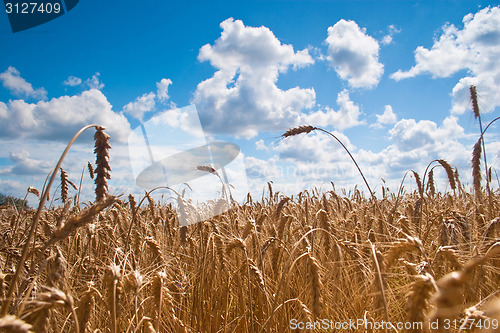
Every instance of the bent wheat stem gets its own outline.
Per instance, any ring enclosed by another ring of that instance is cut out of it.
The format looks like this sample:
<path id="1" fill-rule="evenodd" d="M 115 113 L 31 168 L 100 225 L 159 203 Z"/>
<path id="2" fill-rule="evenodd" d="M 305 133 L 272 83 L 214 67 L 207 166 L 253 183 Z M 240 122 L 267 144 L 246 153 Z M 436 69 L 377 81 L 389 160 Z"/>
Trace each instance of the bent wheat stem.
<path id="1" fill-rule="evenodd" d="M 0 316 L 3 316 L 7 314 L 8 308 L 11 302 L 13 292 L 22 270 L 28 253 L 29 245 L 34 237 L 35 233 L 41 213 L 47 199 L 48 194 L 56 176 L 57 172 L 61 166 L 62 162 L 67 154 L 70 148 L 76 140 L 83 132 L 92 127 L 97 128 L 100 126 L 94 124 L 85 126 L 76 133 L 66 147 L 52 173 L 51 177 L 47 186 L 43 192 L 41 197 L 37 211 L 33 219 L 32 225 L 22 251 L 21 257 L 19 259 L 15 274 L 13 276 L 11 282 L 0 311 Z"/>

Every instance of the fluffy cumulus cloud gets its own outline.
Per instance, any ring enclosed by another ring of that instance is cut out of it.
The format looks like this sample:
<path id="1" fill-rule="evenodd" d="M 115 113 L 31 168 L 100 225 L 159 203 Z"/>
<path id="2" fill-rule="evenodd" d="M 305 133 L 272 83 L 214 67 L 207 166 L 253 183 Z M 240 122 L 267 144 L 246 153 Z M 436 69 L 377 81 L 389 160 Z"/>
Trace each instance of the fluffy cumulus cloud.
<path id="1" fill-rule="evenodd" d="M 380 165 L 388 176 L 387 180 L 391 182 L 394 187 L 396 181 L 401 180 L 406 171 L 412 169 L 420 173 L 423 173 L 428 163 L 435 159 L 443 159 L 450 163 L 453 167 L 457 167 L 463 183 L 470 182 L 470 176 L 468 170 L 470 170 L 470 159 L 473 145 L 469 144 L 463 128 L 457 122 L 457 118 L 453 116 L 448 116 L 440 125 L 428 120 L 416 121 L 412 119 L 403 119 L 397 122 L 390 131 L 390 139 L 392 142 L 389 146 L 376 154 L 377 156 L 381 157 L 383 162 Z M 437 176 L 440 180 L 441 190 L 448 186 L 445 173 L 441 169 L 437 169 Z M 365 165 L 365 161 L 361 157 L 360 165 Z"/>
<path id="2" fill-rule="evenodd" d="M 171 83 L 173 82 L 169 79 L 167 79 L 163 78 L 161 81 L 156 83 L 157 89 L 157 98 L 161 101 L 166 101 L 169 99 L 168 90 L 169 85 L 173 84 Z"/>
<path id="3" fill-rule="evenodd" d="M 66 95 L 48 100 L 31 101 L 22 99 L 13 99 L 6 101 L 0 101 L 0 145 L 6 149 L 0 150 L 0 192 L 21 197 L 25 194 L 26 188 L 31 185 L 41 189 L 46 176 L 54 166 L 69 140 L 79 129 L 88 124 L 96 124 L 104 126 L 111 137 L 111 163 L 113 170 L 113 178 L 109 184 L 111 194 L 130 193 L 140 194 L 140 189 L 136 188 L 130 164 L 129 151 L 126 144 L 130 133 L 130 125 L 123 113 L 115 112 L 104 94 L 98 89 L 103 87 L 98 72 L 89 79 L 83 81 L 75 77 L 68 77 L 64 84 L 71 86 L 78 85 L 82 87 L 94 86 L 76 95 Z M 92 147 L 92 131 L 86 131 L 71 148 L 64 161 L 63 167 L 74 182 L 78 181 L 83 166 L 89 161 L 95 160 Z M 168 87 L 172 81 L 163 79 L 156 84 L 155 91 L 141 96 L 132 102 L 135 108 L 149 109 L 152 103 L 157 105 L 169 100 Z M 17 69 L 11 68 L 2 77 L 5 87 L 20 96 L 34 95 L 31 84 L 22 79 Z M 85 177 L 82 189 L 82 200 L 93 199 L 93 182 Z M 169 112 L 169 117 L 180 127 L 192 126 L 188 119 L 184 119 L 182 112 Z M 22 80 L 12 80 L 12 77 L 17 77 Z M 13 90 L 18 87 L 17 93 Z"/>
<path id="4" fill-rule="evenodd" d="M 381 41 L 381 44 L 386 45 L 392 44 L 393 42 L 393 36 L 396 34 L 401 32 L 401 30 L 397 28 L 393 25 L 389 25 L 387 35 L 384 36 Z"/>
<path id="5" fill-rule="evenodd" d="M 69 76 L 63 83 L 63 84 L 68 86 L 72 86 L 72 87 L 80 85 L 82 83 L 82 79 L 78 77 L 73 76 Z"/>
<path id="6" fill-rule="evenodd" d="M 257 141 L 256 140 L 255 145 L 257 150 L 261 150 L 266 151 L 270 148 L 267 146 L 266 145 L 263 139 L 261 139 Z"/>
<path id="7" fill-rule="evenodd" d="M 7 138 L 29 138 L 53 140 L 68 140 L 83 126 L 94 123 L 106 127 L 108 132 L 116 139 L 120 141 L 125 141 L 130 130 L 129 123 L 123 115 L 113 112 L 111 105 L 101 91 L 95 89 L 91 89 L 75 96 L 63 96 L 46 101 L 40 101 L 36 103 L 28 103 L 22 100 L 12 100 L 7 103 L 0 103 L 0 137 Z"/>
<path id="8" fill-rule="evenodd" d="M 15 67 L 9 66 L 7 70 L 0 74 L 0 80 L 5 88 L 11 91 L 14 95 L 21 97 L 31 98 L 38 99 L 45 99 L 47 95 L 46 89 L 42 88 L 34 89 L 31 83 L 27 82 L 24 78 L 21 77 L 20 73 Z"/>
<path id="9" fill-rule="evenodd" d="M 0 170 L 0 174 L 11 174 L 23 176 L 24 175 L 45 175 L 49 173 L 53 165 L 47 161 L 39 160 L 30 158 L 30 152 L 23 150 L 21 151 L 10 151 L 9 156 L 10 161 L 14 164 L 12 167 L 2 170 Z"/>
<path id="10" fill-rule="evenodd" d="M 413 119 L 404 119 L 397 121 L 389 132 L 389 146 L 379 151 L 373 151 L 356 148 L 343 133 L 333 132 L 346 146 L 356 160 L 368 181 L 374 187 L 381 182 L 381 177 L 386 179 L 392 190 L 396 191 L 403 176 L 407 170 L 414 169 L 421 174 L 429 162 L 435 159 L 440 158 L 447 160 L 452 166 L 457 166 L 459 171 L 470 169 L 470 154 L 464 154 L 472 149 L 463 128 L 458 124 L 458 119 L 454 116 L 449 116 L 443 120 L 441 124 L 426 120 L 417 121 Z M 354 184 L 364 184 L 356 168 L 350 158 L 339 144 L 332 138 L 320 132 L 314 132 L 307 135 L 301 135 L 282 140 L 271 147 L 274 152 L 278 153 L 281 161 L 286 166 L 281 168 L 285 177 L 281 179 L 281 183 L 294 182 L 301 189 L 325 185 L 331 180 L 339 187 L 352 188 Z M 436 176 L 442 191 L 447 184 L 445 173 L 438 170 Z M 465 172 L 461 172 L 463 181 L 467 182 L 470 177 Z M 279 179 L 271 178 L 276 185 L 281 184 Z M 362 187 L 366 194 L 366 188 Z"/>
<path id="11" fill-rule="evenodd" d="M 456 114 L 464 113 L 470 106 L 468 95 L 468 90 L 471 84 L 477 85 L 481 110 L 487 112 L 500 105 L 500 7 L 487 7 L 474 14 L 468 14 L 463 19 L 463 29 L 449 24 L 442 27 L 442 33 L 436 38 L 430 50 L 420 45 L 415 51 L 415 65 L 407 71 L 400 70 L 392 74 L 391 78 L 399 80 L 423 74 L 429 74 L 436 78 L 447 77 L 462 70 L 467 70 L 468 75 L 460 79 L 453 89 L 453 101 L 452 112 Z"/>
<path id="12" fill-rule="evenodd" d="M 370 127 L 381 128 L 387 125 L 396 123 L 397 119 L 397 117 L 393 110 L 391 105 L 386 105 L 382 114 L 377 114 L 376 116 L 377 120 L 375 124 L 370 125 Z"/>
<path id="13" fill-rule="evenodd" d="M 247 177 L 251 179 L 259 179 L 263 181 L 267 181 L 281 177 L 283 175 L 283 171 L 277 165 L 278 157 L 274 156 L 268 159 L 264 160 L 254 157 L 249 156 L 244 158 Z"/>
<path id="14" fill-rule="evenodd" d="M 417 149 L 426 149 L 426 146 L 434 146 L 439 142 L 445 142 L 464 137 L 464 130 L 458 123 L 458 118 L 451 116 L 444 119 L 442 126 L 438 127 L 436 123 L 429 120 L 421 120 L 417 122 L 413 119 L 403 119 L 397 122 L 389 132 L 393 141 L 398 148 L 403 151 L 407 151 Z"/>
<path id="15" fill-rule="evenodd" d="M 339 107 L 338 112 L 328 107 L 323 110 L 316 111 L 301 117 L 303 122 L 315 126 L 332 126 L 338 130 L 345 130 L 345 129 L 364 124 L 366 123 L 364 121 L 359 119 L 362 114 L 358 106 L 350 99 L 349 92 L 345 89 L 339 93 L 337 97 L 337 103 Z"/>
<path id="16" fill-rule="evenodd" d="M 302 189 L 315 187 L 324 184 L 328 184 L 331 180 L 338 185 L 349 186 L 359 182 L 359 175 L 349 156 L 341 145 L 334 139 L 325 133 L 319 132 L 314 132 L 307 135 L 300 135 L 281 140 L 278 144 L 273 146 L 273 150 L 278 153 L 280 159 L 284 164 L 283 171 L 284 177 L 283 182 L 295 182 L 295 191 Z M 334 131 L 333 133 L 347 148 L 353 154 L 357 149 L 344 134 Z M 279 184 L 278 180 L 274 184 Z"/>
<path id="17" fill-rule="evenodd" d="M 286 72 L 290 68 L 295 70 L 314 63 L 307 49 L 295 52 L 291 45 L 282 44 L 267 27 L 246 27 L 242 21 L 230 18 L 221 23 L 222 33 L 213 45 L 204 45 L 200 50 L 198 57 L 200 61 L 209 61 L 217 70 L 212 77 L 200 83 L 194 93 L 193 100 L 199 110 L 202 123 L 207 131 L 214 133 L 226 133 L 249 137 L 253 137 L 260 131 L 281 129 L 296 124 L 301 111 L 311 108 L 315 103 L 315 91 L 311 88 L 306 89 L 297 87 L 286 90 L 279 89 L 276 84 L 280 73 Z"/>
<path id="18" fill-rule="evenodd" d="M 347 21 L 342 19 L 333 26 L 328 28 L 328 36 L 326 40 L 328 47 L 328 54 L 327 58 L 341 79 L 346 80 L 352 87 L 361 88 L 371 88 L 377 85 L 383 73 L 384 66 L 378 61 L 379 45 L 375 39 L 367 34 L 365 29 L 360 28 L 355 21 Z"/>
<path id="19" fill-rule="evenodd" d="M 156 95 L 152 91 L 139 97 L 137 97 L 135 101 L 129 103 L 124 106 L 123 111 L 128 114 L 137 119 L 142 120 L 145 113 L 150 111 L 154 108 Z"/>
<path id="20" fill-rule="evenodd" d="M 305 136 L 304 134 L 295 136 L 282 140 L 272 148 L 279 153 L 280 158 L 292 162 L 320 163 L 333 162 L 339 162 L 343 157 L 343 148 L 331 137 L 322 132 L 316 131 Z M 335 131 L 333 133 L 348 149 L 353 150 L 355 148 L 350 142 L 347 136 L 339 132 Z"/>
<path id="21" fill-rule="evenodd" d="M 88 87 L 92 89 L 96 89 L 100 90 L 100 89 L 104 88 L 105 85 L 102 82 L 100 78 L 100 73 L 98 72 L 96 72 L 93 76 L 85 81 L 87 82 L 85 82 Z"/>

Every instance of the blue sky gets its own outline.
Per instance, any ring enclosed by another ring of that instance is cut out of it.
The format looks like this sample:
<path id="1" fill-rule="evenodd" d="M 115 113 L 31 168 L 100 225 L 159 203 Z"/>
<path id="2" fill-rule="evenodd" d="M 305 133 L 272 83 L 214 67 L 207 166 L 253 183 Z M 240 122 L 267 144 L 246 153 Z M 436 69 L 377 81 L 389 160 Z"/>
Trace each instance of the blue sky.
<path id="1" fill-rule="evenodd" d="M 46 24 L 15 34 L 11 32 L 6 13 L 0 16 L 0 41 L 3 51 L 0 59 L 0 192 L 23 197 L 28 185 L 40 187 L 73 133 L 86 124 L 97 122 L 107 127 L 112 137 L 112 191 L 140 191 L 130 186 L 132 177 L 126 137 L 138 124 L 172 108 L 195 104 L 208 139 L 222 139 L 240 145 L 246 167 L 249 188 L 258 194 L 269 180 L 288 193 L 333 182 L 340 188 L 349 189 L 362 182 L 348 158 L 333 141 L 320 133 L 279 141 L 279 136 L 291 126 L 310 124 L 332 131 L 350 148 L 374 187 L 380 186 L 383 177 L 394 191 L 408 168 L 421 172 L 433 158 L 444 158 L 457 167 L 466 183 L 470 180 L 470 156 L 479 128 L 471 112 L 466 90 L 471 83 L 477 85 L 485 123 L 497 116 L 500 94 L 500 10 L 497 1 L 326 1 L 186 1 L 182 2 L 152 1 L 147 4 L 123 0 L 119 3 L 81 1 L 72 11 Z M 74 181 L 79 180 L 82 168 L 88 159 L 93 161 L 88 137 L 79 141 L 63 166 Z M 497 127 L 493 127 L 487 138 L 488 157 L 493 167 L 500 168 L 500 146 Z M 91 185 L 87 179 L 83 187 L 90 198 Z M 446 182 L 440 182 L 437 189 L 446 190 Z"/>

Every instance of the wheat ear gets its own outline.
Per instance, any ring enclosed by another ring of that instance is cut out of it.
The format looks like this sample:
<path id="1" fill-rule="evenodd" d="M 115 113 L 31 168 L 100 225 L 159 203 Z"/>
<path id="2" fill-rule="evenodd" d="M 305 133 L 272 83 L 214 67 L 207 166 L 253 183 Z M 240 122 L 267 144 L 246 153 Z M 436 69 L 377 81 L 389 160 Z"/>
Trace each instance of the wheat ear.
<path id="1" fill-rule="evenodd" d="M 29 324 L 25 322 L 21 319 L 13 315 L 6 315 L 1 318 L 0 319 L 0 331 L 14 333 L 32 333 L 31 328 L 32 330 L 32 325 Z"/>
<path id="2" fill-rule="evenodd" d="M 421 180 L 419 175 L 416 171 L 412 170 L 409 170 L 413 173 L 417 186 L 420 197 L 424 196 L 423 195 L 423 188 Z"/>
<path id="3" fill-rule="evenodd" d="M 435 309 L 430 317 L 430 321 L 438 323 L 438 332 L 449 332 L 445 324 L 445 320 L 449 320 L 455 318 L 460 312 L 463 293 L 462 292 L 463 287 L 471 273 L 476 267 L 482 264 L 487 260 L 498 255 L 500 252 L 500 242 L 497 242 L 491 246 L 484 255 L 475 258 L 465 264 L 463 269 L 458 271 L 454 271 L 441 278 L 437 283 L 438 291 L 437 295 L 433 299 Z"/>
<path id="4" fill-rule="evenodd" d="M 479 120 L 480 129 L 481 133 L 481 137 L 480 140 L 482 144 L 483 156 L 485 168 L 485 170 L 488 170 L 488 167 L 486 155 L 485 145 L 484 141 L 482 137 L 483 130 L 482 121 L 479 109 L 478 101 L 477 96 L 477 91 L 476 86 L 472 85 L 470 87 L 470 92 L 471 100 L 473 108 L 472 107 L 475 118 Z M 487 177 L 486 180 L 486 187 L 490 195 L 489 179 Z"/>
<path id="5" fill-rule="evenodd" d="M 439 159 L 437 160 L 445 170 L 449 181 L 450 186 L 454 191 L 456 188 L 456 184 L 453 170 L 449 163 L 442 159 Z"/>
<path id="6" fill-rule="evenodd" d="M 434 174 L 433 172 L 434 168 L 430 168 L 432 169 L 429 171 L 428 177 L 427 190 L 430 197 L 432 197 L 434 196 L 436 192 L 434 182 Z"/>
<path id="7" fill-rule="evenodd" d="M 78 304 L 79 305 L 76 311 L 79 323 L 79 326 L 82 332 L 85 332 L 87 324 L 89 321 L 92 312 L 95 305 L 95 298 L 94 294 L 97 293 L 95 289 L 91 288 L 83 294 Z"/>
<path id="8" fill-rule="evenodd" d="M 111 147 L 109 143 L 110 136 L 104 132 L 104 127 L 99 126 L 96 131 L 94 136 L 95 144 L 96 163 L 97 167 L 95 170 L 96 177 L 95 178 L 96 190 L 95 188 L 96 197 L 96 201 L 102 200 L 106 194 L 108 190 L 107 180 L 111 178 L 109 171 L 111 170 L 109 163 L 109 150 Z"/>
<path id="9" fill-rule="evenodd" d="M 477 198 L 480 198 L 481 194 L 481 173 L 480 169 L 481 147 L 481 139 L 479 139 L 474 146 L 473 150 L 472 159 L 472 173 L 474 190 Z"/>
<path id="10" fill-rule="evenodd" d="M 422 327 L 412 325 L 413 327 L 407 332 L 418 333 L 424 332 L 423 327 L 423 323 L 425 319 L 425 313 L 427 309 L 429 299 L 435 283 L 431 275 L 427 273 L 426 275 L 420 275 L 415 277 L 415 281 L 411 283 L 409 292 L 407 295 L 407 302 L 406 306 L 407 314 L 407 322 L 412 323 L 422 323 Z"/>

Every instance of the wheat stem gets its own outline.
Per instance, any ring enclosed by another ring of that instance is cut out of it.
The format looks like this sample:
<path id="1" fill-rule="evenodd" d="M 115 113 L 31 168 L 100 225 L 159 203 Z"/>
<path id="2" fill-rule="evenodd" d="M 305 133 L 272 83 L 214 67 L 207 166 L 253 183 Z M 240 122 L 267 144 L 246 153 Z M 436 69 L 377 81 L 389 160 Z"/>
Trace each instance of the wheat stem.
<path id="1" fill-rule="evenodd" d="M 53 171 L 47 187 L 42 194 L 42 196 L 30 230 L 20 258 L 17 267 L 16 271 L 12 279 L 0 312 L 0 316 L 4 316 L 7 313 L 17 281 L 20 275 L 27 257 L 29 245 L 34 237 L 35 233 L 41 213 L 47 199 L 50 188 L 54 181 L 56 176 L 56 171 L 60 168 L 63 161 L 70 148 L 79 136 L 86 130 L 93 127 L 96 128 L 100 126 L 96 125 L 87 125 L 78 131 L 71 140 L 66 147 Z"/>

